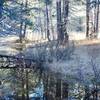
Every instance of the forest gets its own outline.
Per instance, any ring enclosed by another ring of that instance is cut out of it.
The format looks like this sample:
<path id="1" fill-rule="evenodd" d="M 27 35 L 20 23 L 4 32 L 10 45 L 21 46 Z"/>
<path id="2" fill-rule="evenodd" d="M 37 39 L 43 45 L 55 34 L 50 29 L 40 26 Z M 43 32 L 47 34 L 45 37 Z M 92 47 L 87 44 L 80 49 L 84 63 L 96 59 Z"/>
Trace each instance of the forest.
<path id="1" fill-rule="evenodd" d="M 0 0 L 0 100 L 100 100 L 100 23 L 99 25 L 100 19 L 100 0 Z"/>

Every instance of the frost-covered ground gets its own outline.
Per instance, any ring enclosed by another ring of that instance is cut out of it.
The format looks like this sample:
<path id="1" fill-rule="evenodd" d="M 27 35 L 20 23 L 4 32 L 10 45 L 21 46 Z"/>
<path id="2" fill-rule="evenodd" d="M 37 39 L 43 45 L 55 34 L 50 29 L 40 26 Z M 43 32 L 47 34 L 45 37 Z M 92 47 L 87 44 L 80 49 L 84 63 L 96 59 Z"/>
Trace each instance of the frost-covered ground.
<path id="1" fill-rule="evenodd" d="M 93 75 L 93 77 L 95 73 L 93 72 L 96 70 L 98 74 L 100 71 L 100 45 L 96 44 L 98 45 L 95 44 L 93 45 L 89 45 L 85 46 L 87 45 L 82 45 L 81 47 L 81 45 L 76 47 L 72 57 L 72 59 L 65 61 L 61 62 L 63 61 L 59 62 L 54 62 L 51 64 L 50 65 L 51 70 L 58 72 L 62 72 L 60 73 L 65 74 L 73 75 L 81 77 L 85 77 L 84 75 L 86 75 L 88 76 L 86 77 L 90 77 L 87 75 L 89 75 Z M 82 75 L 83 74 L 83 76 L 81 76 L 79 75 L 80 71 Z"/>
<path id="2" fill-rule="evenodd" d="M 51 67 L 50 68 L 51 70 L 56 72 L 60 72 L 65 75 L 66 74 L 76 76 L 79 78 L 82 78 L 82 80 L 85 80 L 85 78 L 90 78 L 90 76 L 94 77 L 95 75 L 95 73 L 99 73 L 100 71 L 100 41 L 99 39 L 95 40 L 86 40 L 85 38 L 85 34 L 81 33 L 76 34 L 72 33 L 70 36 L 70 40 L 74 40 L 75 42 L 75 49 L 72 56 L 70 60 L 62 61 L 55 61 L 55 60 L 51 63 L 47 65 Z M 20 51 L 17 49 L 16 49 L 18 45 L 19 44 L 13 43 L 19 38 L 15 36 L 8 36 L 6 37 L 0 37 L 0 54 L 15 55 L 19 54 Z M 23 50 L 23 54 L 28 57 L 31 57 L 33 52 L 34 55 L 34 53 L 37 49 L 32 48 L 34 47 L 34 43 L 32 42 L 33 43 L 24 44 L 26 45 L 24 49 Z M 27 48 L 29 47 L 27 45 L 31 46 L 31 48 Z"/>

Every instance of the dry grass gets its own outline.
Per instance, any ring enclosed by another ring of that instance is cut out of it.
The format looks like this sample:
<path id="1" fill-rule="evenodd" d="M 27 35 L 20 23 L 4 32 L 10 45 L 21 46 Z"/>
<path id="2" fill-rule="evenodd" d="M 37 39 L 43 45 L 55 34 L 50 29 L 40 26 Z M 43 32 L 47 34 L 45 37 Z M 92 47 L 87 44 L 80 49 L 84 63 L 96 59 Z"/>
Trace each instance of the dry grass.
<path id="1" fill-rule="evenodd" d="M 90 39 L 85 39 L 83 40 L 76 40 L 74 41 L 76 46 L 84 45 L 82 46 L 87 45 L 95 45 L 100 44 L 100 40 L 99 39 L 95 39 L 89 40 Z"/>

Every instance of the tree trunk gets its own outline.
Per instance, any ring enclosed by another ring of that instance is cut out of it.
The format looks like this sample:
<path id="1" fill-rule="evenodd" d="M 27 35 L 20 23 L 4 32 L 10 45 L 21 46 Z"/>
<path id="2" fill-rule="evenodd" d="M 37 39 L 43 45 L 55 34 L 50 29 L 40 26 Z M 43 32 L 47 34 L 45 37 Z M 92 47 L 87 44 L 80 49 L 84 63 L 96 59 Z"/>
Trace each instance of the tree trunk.
<path id="1" fill-rule="evenodd" d="M 28 76 L 29 72 L 28 74 L 28 69 L 26 69 L 26 100 L 29 100 L 29 83 Z"/>
<path id="2" fill-rule="evenodd" d="M 24 26 L 23 36 L 22 36 L 24 40 L 26 34 L 27 24 L 25 21 Z"/>
<path id="3" fill-rule="evenodd" d="M 97 11 L 96 24 L 96 32 L 98 35 L 99 27 L 99 0 L 97 0 Z"/>
<path id="4" fill-rule="evenodd" d="M 91 38 L 96 38 L 97 37 L 98 29 L 98 24 L 99 14 L 98 10 L 99 12 L 99 6 L 98 5 L 100 4 L 96 4 L 99 2 L 96 0 L 94 7 L 94 17 L 93 21 L 94 19 L 93 28 L 92 36 L 94 36 Z"/>
<path id="5" fill-rule="evenodd" d="M 58 42 L 62 43 L 62 42 L 64 39 L 64 34 L 62 30 L 62 21 L 61 8 L 61 0 L 57 0 L 56 3 L 57 15 L 57 32 L 58 38 Z"/>
<path id="6" fill-rule="evenodd" d="M 61 79 L 57 79 L 56 86 L 56 99 L 58 100 L 62 100 L 62 83 Z"/>
<path id="7" fill-rule="evenodd" d="M 48 95 L 48 76 L 46 72 L 45 72 L 43 76 L 43 80 L 44 88 L 44 97 L 45 99 L 43 100 L 47 99 L 45 100 L 49 100 Z"/>
<path id="8" fill-rule="evenodd" d="M 23 2 L 21 5 L 21 16 L 20 14 L 21 19 L 20 22 L 21 20 L 20 25 L 20 34 L 19 35 L 20 43 L 22 43 L 22 38 L 23 34 L 22 36 L 23 26 L 23 21 L 22 16 L 22 12 Z"/>
<path id="9" fill-rule="evenodd" d="M 93 28 L 94 26 L 93 33 L 96 33 L 96 25 L 97 21 L 96 23 L 97 12 L 96 14 L 97 8 L 95 3 L 94 10 L 94 23 Z"/>
<path id="10" fill-rule="evenodd" d="M 25 100 L 25 96 L 24 92 L 25 94 L 24 85 L 25 85 L 23 73 L 24 73 L 24 69 L 22 68 L 21 70 L 22 74 L 21 79 L 22 85 L 21 83 L 22 88 L 21 86 L 22 94 L 22 100 Z"/>
<path id="11" fill-rule="evenodd" d="M 67 99 L 68 100 L 68 84 L 65 82 L 64 81 L 62 85 L 63 87 L 63 88 L 62 91 L 63 89 L 62 93 L 62 97 L 63 99 Z"/>
<path id="12" fill-rule="evenodd" d="M 89 5 L 90 1 L 91 0 L 86 0 L 86 36 L 88 39 L 89 35 L 89 9 L 90 3 Z"/>
<path id="13" fill-rule="evenodd" d="M 44 35 L 43 29 L 43 25 L 41 17 L 41 11 L 38 11 L 39 20 L 40 26 L 41 39 L 43 39 L 43 33 Z M 39 9 L 41 9 L 41 2 L 42 1 L 38 0 L 39 5 Z"/>
<path id="14" fill-rule="evenodd" d="M 27 19 L 26 17 L 26 19 L 24 23 L 24 29 L 23 34 L 23 38 L 25 38 L 26 31 L 27 27 L 27 21 L 26 23 Z M 26 0 L 25 3 L 25 8 L 26 12 L 25 13 L 27 17 L 27 11 L 28 1 L 28 0 Z"/>
<path id="15" fill-rule="evenodd" d="M 51 29 L 53 40 L 55 40 L 54 29 L 52 17 L 51 11 L 51 7 L 50 9 L 50 19 L 51 25 Z"/>
<path id="16" fill-rule="evenodd" d="M 65 38 L 65 42 L 69 41 L 68 40 L 67 25 L 68 23 L 67 24 L 68 20 L 69 7 L 69 0 L 63 0 L 63 8 L 64 20 L 63 31 Z"/>
<path id="17" fill-rule="evenodd" d="M 46 22 L 47 26 L 47 38 L 49 42 L 50 40 L 50 33 L 49 20 L 49 7 L 47 1 L 46 2 L 46 18 L 47 24 Z"/>

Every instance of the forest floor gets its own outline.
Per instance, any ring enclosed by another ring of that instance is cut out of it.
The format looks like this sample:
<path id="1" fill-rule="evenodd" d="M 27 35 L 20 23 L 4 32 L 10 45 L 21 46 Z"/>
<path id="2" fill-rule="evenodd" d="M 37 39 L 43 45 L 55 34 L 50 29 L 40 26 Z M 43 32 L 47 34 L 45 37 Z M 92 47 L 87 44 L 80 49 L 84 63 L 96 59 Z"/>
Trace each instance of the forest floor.
<path id="1" fill-rule="evenodd" d="M 93 75 L 93 66 L 91 60 L 92 62 L 92 59 L 95 64 L 96 69 L 95 67 L 95 69 L 99 71 L 100 69 L 100 63 L 99 65 L 100 61 L 100 39 L 95 39 L 91 40 L 87 39 L 79 39 L 81 40 L 77 39 L 79 40 L 74 40 L 75 48 L 74 53 L 73 51 L 72 59 L 67 61 L 57 62 L 55 62 L 55 61 L 51 64 L 47 66 L 50 66 L 51 70 L 55 71 L 55 70 L 59 72 L 59 71 L 63 73 L 69 74 L 73 74 L 73 76 L 76 75 L 74 76 L 79 76 L 78 73 L 79 75 L 78 69 L 81 69 L 83 74 L 85 75 L 89 74 L 88 75 Z M 10 37 L 10 36 L 6 38 L 5 37 L 0 39 L 0 54 L 9 55 L 15 55 L 20 54 L 18 53 L 22 50 L 26 56 L 29 53 L 30 56 L 32 56 L 32 52 L 34 52 L 33 47 L 34 49 L 34 45 L 33 42 L 32 42 L 25 44 L 24 42 L 24 45 L 19 45 L 19 43 L 15 43 L 15 39 L 16 40 L 19 38 L 17 37 L 13 37 L 15 36 Z M 29 47 L 31 46 L 32 48 Z M 70 41 L 72 41 L 71 39 Z M 21 46 L 21 48 L 19 47 Z M 90 76 L 86 76 L 88 77 Z"/>
<path id="2" fill-rule="evenodd" d="M 77 46 L 84 45 L 93 45 L 100 44 L 100 39 L 86 39 L 82 40 L 74 40 L 74 41 Z"/>
<path id="3" fill-rule="evenodd" d="M 19 50 L 23 50 L 29 47 L 32 49 L 34 46 L 34 45 L 41 44 L 39 45 L 46 44 L 47 44 L 47 40 L 42 40 L 44 41 L 40 40 L 42 41 L 29 41 L 27 42 L 26 40 L 26 44 L 24 40 L 24 43 L 20 44 L 21 43 L 17 42 L 19 38 L 17 36 L 13 35 L 12 36 L 2 37 L 0 37 L 0 53 L 9 54 L 14 55 L 12 54 L 16 54 Z M 77 35 L 70 36 L 70 41 L 74 41 L 76 47 L 77 46 L 84 46 L 87 45 L 85 46 L 90 45 L 99 45 L 100 43 L 100 39 L 91 39 L 93 40 L 89 39 L 86 39 L 84 34 L 79 34 L 76 36 Z"/>

